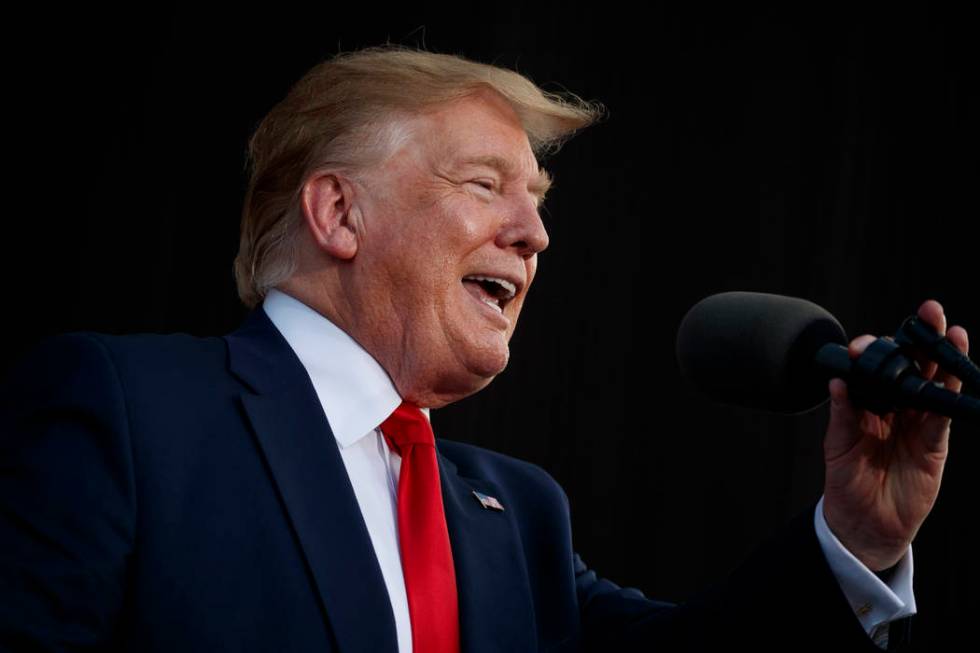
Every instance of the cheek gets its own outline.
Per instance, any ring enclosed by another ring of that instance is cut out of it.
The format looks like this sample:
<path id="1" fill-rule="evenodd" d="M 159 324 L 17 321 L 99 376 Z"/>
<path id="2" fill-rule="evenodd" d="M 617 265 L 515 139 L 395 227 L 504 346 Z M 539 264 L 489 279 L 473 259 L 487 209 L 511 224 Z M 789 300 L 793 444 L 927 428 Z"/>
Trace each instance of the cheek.
<path id="1" fill-rule="evenodd" d="M 537 254 L 533 254 L 526 262 L 526 284 L 521 297 L 519 298 L 523 301 L 530 289 L 535 278 L 537 269 Z"/>
<path id="2" fill-rule="evenodd" d="M 538 253 L 533 253 L 529 258 L 525 259 L 525 264 L 527 273 L 528 285 L 535 275 L 538 264 Z"/>
<path id="3" fill-rule="evenodd" d="M 468 191 L 456 189 L 453 193 L 449 194 L 439 202 L 442 225 L 447 238 L 453 240 L 459 247 L 474 246 L 493 240 L 499 225 L 499 213 L 486 200 L 478 197 Z"/>
<path id="4" fill-rule="evenodd" d="M 511 322 L 509 333 L 512 334 L 516 327 L 517 322 L 522 311 L 525 298 L 524 295 L 511 301 L 505 309 L 505 314 L 510 318 Z"/>

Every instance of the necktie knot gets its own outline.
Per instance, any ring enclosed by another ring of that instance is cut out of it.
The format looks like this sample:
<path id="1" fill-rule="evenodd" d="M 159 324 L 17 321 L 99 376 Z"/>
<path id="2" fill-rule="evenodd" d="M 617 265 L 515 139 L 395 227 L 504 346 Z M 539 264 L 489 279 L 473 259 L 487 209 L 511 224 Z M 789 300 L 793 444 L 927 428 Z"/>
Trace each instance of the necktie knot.
<path id="1" fill-rule="evenodd" d="M 395 410 L 380 426 L 382 432 L 391 448 L 401 455 L 404 448 L 410 445 L 425 445 L 434 446 L 434 435 L 429 421 L 419 407 L 407 402 L 402 402 Z"/>

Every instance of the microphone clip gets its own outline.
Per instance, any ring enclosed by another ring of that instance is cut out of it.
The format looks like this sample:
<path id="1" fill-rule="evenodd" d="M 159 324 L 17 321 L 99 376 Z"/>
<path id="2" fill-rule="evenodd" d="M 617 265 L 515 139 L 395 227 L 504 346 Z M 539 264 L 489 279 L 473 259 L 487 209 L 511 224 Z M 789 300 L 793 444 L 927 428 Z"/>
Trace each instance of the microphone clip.
<path id="1" fill-rule="evenodd" d="M 920 377 L 921 370 L 917 363 L 906 355 L 902 348 L 894 341 L 883 336 L 868 345 L 862 354 L 852 362 L 850 375 L 848 379 L 848 395 L 854 403 L 880 416 L 893 412 L 902 407 L 908 406 L 909 400 L 914 398 L 923 383 L 929 383 Z"/>
<path id="2" fill-rule="evenodd" d="M 940 334 L 930 325 L 922 320 L 916 315 L 911 315 L 903 321 L 895 336 L 895 341 L 907 355 L 913 355 L 916 349 L 938 364 L 940 368 L 961 380 L 964 392 L 980 396 L 980 368 L 967 356 L 958 350 L 956 346 L 944 336 Z"/>
<path id="3" fill-rule="evenodd" d="M 976 365 L 947 339 L 917 317 L 913 316 L 904 321 L 895 338 L 881 337 L 870 343 L 857 359 L 845 362 L 846 350 L 842 346 L 836 355 L 828 344 L 818 357 L 818 363 L 823 363 L 826 368 L 845 372 L 844 377 L 848 384 L 849 395 L 854 404 L 880 416 L 905 408 L 936 412 L 951 417 L 980 420 L 980 399 L 966 392 L 960 393 L 952 392 L 939 383 L 925 379 L 919 366 L 913 357 L 918 354 L 935 361 L 940 367 L 963 381 L 964 390 L 977 385 L 979 378 Z"/>

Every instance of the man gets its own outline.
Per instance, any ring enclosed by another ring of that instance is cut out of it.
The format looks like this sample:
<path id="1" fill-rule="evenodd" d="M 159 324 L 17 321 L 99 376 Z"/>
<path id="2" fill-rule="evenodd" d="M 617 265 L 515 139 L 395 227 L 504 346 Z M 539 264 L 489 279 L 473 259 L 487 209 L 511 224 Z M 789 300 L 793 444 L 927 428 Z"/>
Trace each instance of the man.
<path id="1" fill-rule="evenodd" d="M 314 68 L 264 120 L 251 141 L 252 171 L 235 268 L 242 300 L 254 309 L 240 329 L 224 337 L 67 335 L 49 340 L 13 372 L 3 394 L 0 490 L 0 645 L 9 650 L 270 651 L 448 651 L 697 650 L 742 643 L 766 647 L 877 650 L 890 621 L 912 613 L 910 543 L 936 498 L 948 441 L 948 419 L 910 413 L 881 420 L 850 407 L 842 382 L 833 382 L 825 497 L 756 552 L 730 578 L 682 607 L 651 600 L 595 576 L 572 551 L 566 496 L 541 468 L 478 448 L 441 440 L 433 450 L 427 418 L 417 408 L 438 408 L 481 390 L 506 366 L 515 325 L 548 238 L 537 211 L 550 182 L 535 158 L 595 119 L 598 109 L 575 98 L 548 96 L 513 72 L 441 55 L 387 47 L 347 54 Z M 941 306 L 927 301 L 919 315 L 945 331 Z M 965 352 L 966 331 L 951 327 L 948 336 Z M 891 590 L 872 574 L 892 569 Z M 867 337 L 852 341 L 853 356 L 867 346 Z"/>

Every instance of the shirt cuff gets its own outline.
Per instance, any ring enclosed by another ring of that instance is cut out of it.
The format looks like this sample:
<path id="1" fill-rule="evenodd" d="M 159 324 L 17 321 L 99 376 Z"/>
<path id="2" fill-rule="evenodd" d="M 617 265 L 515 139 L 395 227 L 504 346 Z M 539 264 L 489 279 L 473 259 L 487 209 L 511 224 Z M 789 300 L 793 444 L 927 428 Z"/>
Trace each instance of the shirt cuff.
<path id="1" fill-rule="evenodd" d="M 826 559 L 853 611 L 870 638 L 877 626 L 915 614 L 917 610 L 912 587 L 913 559 L 911 546 L 895 568 L 887 585 L 843 546 L 827 525 L 823 512 L 824 498 L 822 495 L 815 509 L 814 523 L 817 537 Z"/>

